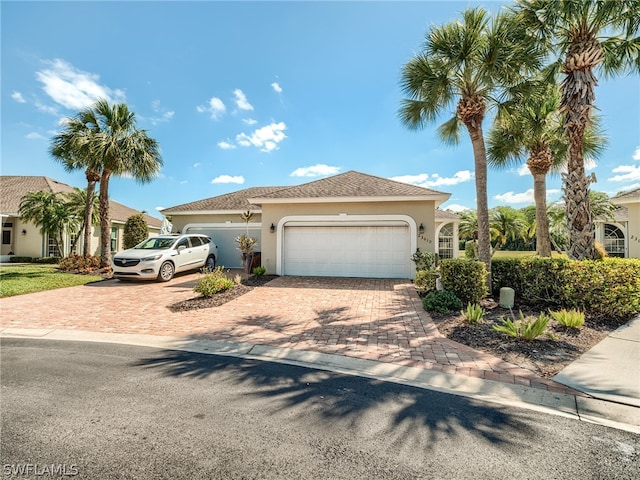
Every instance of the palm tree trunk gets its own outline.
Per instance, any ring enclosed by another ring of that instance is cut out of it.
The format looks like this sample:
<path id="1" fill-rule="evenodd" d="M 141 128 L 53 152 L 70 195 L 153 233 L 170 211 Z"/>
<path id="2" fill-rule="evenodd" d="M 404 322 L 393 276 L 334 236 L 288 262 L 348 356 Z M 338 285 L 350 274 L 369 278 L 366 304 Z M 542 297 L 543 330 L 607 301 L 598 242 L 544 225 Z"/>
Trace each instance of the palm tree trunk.
<path id="1" fill-rule="evenodd" d="M 481 124 L 474 126 L 466 125 L 471 138 L 473 148 L 475 168 L 475 180 L 477 204 L 478 238 L 478 260 L 483 262 L 486 266 L 488 274 L 488 280 L 489 287 L 491 280 L 491 249 L 489 223 L 487 188 L 487 172 L 486 151 Z"/>
<path id="2" fill-rule="evenodd" d="M 551 246 L 549 224 L 546 208 L 546 174 L 537 173 L 533 175 L 534 179 L 534 197 L 536 212 L 536 250 L 538 256 L 545 257 L 551 257 Z"/>
<path id="3" fill-rule="evenodd" d="M 97 182 L 89 178 L 89 173 L 87 173 L 87 183 L 86 200 L 83 225 L 83 231 L 84 235 L 83 240 L 83 256 L 86 256 L 90 254 L 90 250 L 91 237 L 93 222 L 91 221 L 93 216 L 93 199 Z"/>
<path id="4" fill-rule="evenodd" d="M 106 268 L 110 266 L 111 256 L 110 241 L 111 231 L 110 227 L 109 206 L 108 184 L 111 173 L 109 170 L 104 170 L 101 176 L 99 192 L 100 235 L 100 268 Z"/>

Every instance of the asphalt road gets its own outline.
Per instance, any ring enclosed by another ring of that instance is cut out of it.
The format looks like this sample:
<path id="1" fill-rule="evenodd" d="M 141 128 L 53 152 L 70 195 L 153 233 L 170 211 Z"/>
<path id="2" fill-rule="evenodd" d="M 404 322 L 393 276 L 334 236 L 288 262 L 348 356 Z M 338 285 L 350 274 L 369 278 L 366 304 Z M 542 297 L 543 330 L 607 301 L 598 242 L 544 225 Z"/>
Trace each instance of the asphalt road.
<path id="1" fill-rule="evenodd" d="M 465 398 L 377 381 L 273 363 L 209 355 L 109 344 L 16 339 L 1 339 L 1 453 L 2 478 L 50 478 L 61 473 L 74 478 L 105 479 L 361 479 L 640 479 L 640 436 L 609 428 L 527 410 L 501 407 Z"/>

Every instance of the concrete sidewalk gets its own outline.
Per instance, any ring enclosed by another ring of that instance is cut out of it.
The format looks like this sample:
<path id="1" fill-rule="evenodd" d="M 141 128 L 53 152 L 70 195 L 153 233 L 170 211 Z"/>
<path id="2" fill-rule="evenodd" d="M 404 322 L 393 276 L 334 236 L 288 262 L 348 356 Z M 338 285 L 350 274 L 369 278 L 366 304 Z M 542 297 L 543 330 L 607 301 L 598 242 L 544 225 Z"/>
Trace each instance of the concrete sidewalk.
<path id="1" fill-rule="evenodd" d="M 126 344 L 170 350 L 180 350 L 205 354 L 214 354 L 281 363 L 351 375 L 362 376 L 466 397 L 501 405 L 519 407 L 611 427 L 640 434 L 640 410 L 635 407 L 596 399 L 513 384 L 430 370 L 340 355 L 245 343 L 238 343 L 204 339 L 137 334 L 109 333 L 71 330 L 5 328 L 0 331 L 0 338 L 25 338 L 55 340 L 101 342 Z"/>
<path id="2" fill-rule="evenodd" d="M 602 400 L 640 407 L 640 315 L 633 320 L 618 329 L 555 376 L 553 380 Z M 640 416 L 640 410 L 636 415 L 637 420 Z"/>

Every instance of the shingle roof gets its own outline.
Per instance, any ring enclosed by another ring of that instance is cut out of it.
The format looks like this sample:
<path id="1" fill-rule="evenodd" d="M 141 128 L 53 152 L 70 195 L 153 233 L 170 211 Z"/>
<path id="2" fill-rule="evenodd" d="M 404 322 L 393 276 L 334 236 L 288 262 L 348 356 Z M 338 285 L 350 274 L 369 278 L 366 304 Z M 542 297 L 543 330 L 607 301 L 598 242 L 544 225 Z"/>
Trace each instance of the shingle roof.
<path id="1" fill-rule="evenodd" d="M 272 187 L 253 187 L 230 193 L 167 208 L 161 211 L 166 215 L 181 212 L 221 211 L 226 210 L 236 211 L 253 210 L 260 210 L 259 206 L 249 203 L 248 198 L 268 194 L 287 187 L 270 186 Z"/>
<path id="2" fill-rule="evenodd" d="M 426 188 L 354 171 L 348 171 L 344 173 L 299 185 L 280 189 L 266 194 L 253 196 L 256 202 L 264 200 L 275 199 L 328 198 L 389 197 L 423 197 L 448 196 L 448 194 Z"/>
<path id="3" fill-rule="evenodd" d="M 640 187 L 635 189 L 619 193 L 613 197 L 612 196 L 612 200 L 615 199 L 633 199 L 640 198 Z"/>
<path id="4" fill-rule="evenodd" d="M 438 220 L 459 220 L 460 216 L 453 212 L 446 210 L 442 210 L 438 208 L 437 208 L 435 212 L 435 219 Z"/>
<path id="5" fill-rule="evenodd" d="M 21 199 L 26 193 L 44 190 L 55 193 L 72 193 L 75 188 L 45 176 L 0 176 L 0 213 L 7 215 L 17 216 Z M 110 215 L 112 220 L 116 221 L 125 222 L 130 216 L 142 213 L 138 211 L 114 201 L 110 199 Z M 146 214 L 143 214 L 149 226 L 160 228 L 162 224 L 162 221 Z"/>

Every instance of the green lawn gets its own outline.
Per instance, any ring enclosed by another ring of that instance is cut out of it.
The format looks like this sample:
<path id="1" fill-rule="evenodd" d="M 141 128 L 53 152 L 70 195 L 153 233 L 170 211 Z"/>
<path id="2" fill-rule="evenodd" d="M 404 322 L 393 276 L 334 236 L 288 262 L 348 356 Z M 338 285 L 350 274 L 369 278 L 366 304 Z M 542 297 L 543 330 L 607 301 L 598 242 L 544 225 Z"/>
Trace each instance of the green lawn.
<path id="1" fill-rule="evenodd" d="M 492 259 L 516 258 L 520 258 L 530 256 L 536 256 L 536 251 L 504 251 L 498 250 L 494 252 Z M 554 257 L 558 257 L 565 256 L 563 253 L 553 252 L 552 255 Z"/>
<path id="2" fill-rule="evenodd" d="M 102 277 L 95 275 L 85 275 L 64 273 L 58 272 L 56 265 L 42 265 L 34 264 L 18 265 L 0 265 L 0 298 L 66 287 L 82 285 L 103 280 Z"/>

